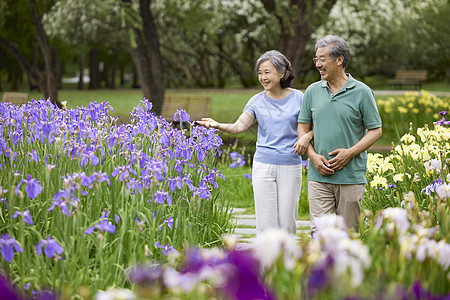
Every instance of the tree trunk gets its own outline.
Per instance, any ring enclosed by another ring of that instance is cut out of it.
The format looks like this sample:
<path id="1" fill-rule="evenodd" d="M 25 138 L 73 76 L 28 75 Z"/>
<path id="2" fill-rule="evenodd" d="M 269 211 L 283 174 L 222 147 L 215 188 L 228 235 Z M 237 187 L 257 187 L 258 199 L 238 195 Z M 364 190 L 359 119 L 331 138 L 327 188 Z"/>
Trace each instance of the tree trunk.
<path id="1" fill-rule="evenodd" d="M 141 81 L 144 97 L 147 97 L 152 102 L 153 106 L 152 110 L 157 115 L 161 114 L 165 91 L 164 84 L 164 72 L 162 64 L 162 57 L 160 51 L 160 47 L 159 40 L 155 24 L 154 18 L 151 11 L 151 0 L 140 0 L 140 14 L 142 19 L 143 31 L 141 37 L 141 44 L 138 48 L 140 58 L 144 60 L 138 62 L 137 66 Z"/>
<path id="2" fill-rule="evenodd" d="M 89 70 L 90 78 L 89 89 L 97 89 L 101 88 L 101 80 L 100 73 L 97 56 L 97 50 L 95 46 L 89 51 Z"/>
<path id="3" fill-rule="evenodd" d="M 79 75 L 77 89 L 82 90 L 84 89 L 84 60 L 83 56 L 80 56 L 79 59 L 78 63 Z"/>
<path id="4" fill-rule="evenodd" d="M 120 65 L 119 69 L 120 85 L 121 87 L 124 86 L 125 82 L 125 77 L 124 79 L 125 75 L 124 66 L 122 65 Z"/>
<path id="5" fill-rule="evenodd" d="M 115 63 L 110 66 L 110 76 L 108 88 L 111 89 L 115 89 L 116 85 L 116 65 Z"/>
<path id="6" fill-rule="evenodd" d="M 0 43 L 4 45 L 16 58 L 22 67 L 28 74 L 30 78 L 30 81 L 37 83 L 41 92 L 45 95 L 48 95 L 47 87 L 48 88 L 45 75 L 40 72 L 37 68 L 32 66 L 18 50 L 16 46 L 6 40 L 0 35 Z"/>
<path id="7" fill-rule="evenodd" d="M 42 89 L 45 98 L 50 98 L 51 102 L 56 104 L 60 109 L 62 106 L 58 99 L 57 79 L 56 68 L 56 59 L 52 50 L 46 34 L 42 25 L 41 18 L 37 9 L 36 0 L 29 0 L 29 2 L 33 24 L 34 24 L 36 37 L 44 60 L 45 68 L 45 74 L 46 88 Z"/>

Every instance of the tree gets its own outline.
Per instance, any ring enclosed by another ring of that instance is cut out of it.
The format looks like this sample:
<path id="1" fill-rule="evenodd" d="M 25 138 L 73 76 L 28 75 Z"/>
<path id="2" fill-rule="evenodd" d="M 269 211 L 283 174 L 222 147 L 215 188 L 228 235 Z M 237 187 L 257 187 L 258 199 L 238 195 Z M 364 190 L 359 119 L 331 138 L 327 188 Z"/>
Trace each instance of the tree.
<path id="1" fill-rule="evenodd" d="M 310 40 L 312 35 L 326 19 L 337 0 L 272 0 L 261 0 L 267 12 L 272 13 L 276 18 L 279 24 L 280 32 L 277 43 L 277 49 L 286 55 L 291 62 L 298 75 L 304 72 L 305 68 L 304 64 L 304 56 L 307 45 Z M 309 69 L 311 65 L 308 60 L 306 69 Z"/>
<path id="2" fill-rule="evenodd" d="M 28 74 L 30 78 L 38 84 L 45 97 L 48 98 L 59 107 L 63 107 L 58 100 L 58 79 L 56 70 L 57 52 L 55 48 L 51 46 L 50 42 L 43 28 L 38 6 L 37 0 L 28 0 L 27 5 L 25 1 L 8 1 L 4 13 L 8 18 L 10 12 L 19 11 L 25 14 L 14 17 L 32 20 L 32 27 L 21 24 L 16 22 L 8 23 L 3 23 L 2 27 L 12 26 L 16 28 L 15 36 L 11 34 L 4 36 L 0 34 L 0 42 L 18 61 L 22 67 Z M 41 72 L 39 68 L 27 56 L 25 46 L 23 40 L 18 42 L 18 36 L 22 38 L 27 37 L 27 33 L 22 36 L 17 33 L 25 29 L 32 29 L 42 57 L 44 66 L 44 72 Z M 48 2 L 40 2 L 39 4 L 45 5 Z M 18 44 L 25 48 L 19 49 Z"/>
<path id="3" fill-rule="evenodd" d="M 449 57 L 448 46 L 448 35 L 444 34 L 442 30 L 446 25 L 446 20 L 449 4 L 447 0 L 423 0 L 419 1 L 413 0 L 409 1 L 395 0 L 340 0 L 332 10 L 327 23 L 315 33 L 314 38 L 329 33 L 333 33 L 346 39 L 350 46 L 352 55 L 348 70 L 358 77 L 376 75 L 392 76 L 397 69 L 431 69 L 441 64 L 446 65 L 445 60 Z"/>
<path id="4" fill-rule="evenodd" d="M 121 26 L 120 10 L 121 12 L 120 2 L 112 0 L 58 0 L 44 16 L 45 28 L 51 37 L 62 41 L 69 46 L 78 58 L 79 70 L 80 78 L 79 87 L 82 87 L 82 76 L 85 65 L 85 57 L 89 56 L 90 81 L 89 88 L 96 89 L 101 87 L 101 76 L 99 68 L 99 58 L 102 53 L 106 53 L 105 49 L 112 49 L 112 51 L 118 51 L 124 48 L 128 41 L 124 31 Z M 110 60 L 114 70 L 116 61 Z"/>
<path id="5" fill-rule="evenodd" d="M 125 6 L 124 8 L 126 17 L 125 21 L 130 31 L 131 43 L 131 51 L 139 77 L 141 81 L 142 89 L 144 97 L 150 99 L 153 105 L 152 111 L 157 115 L 161 114 L 165 91 L 164 80 L 164 71 L 162 63 L 162 56 L 160 50 L 159 36 L 156 27 L 154 18 L 151 7 L 151 0 L 139 0 L 138 13 L 138 18 L 139 22 L 134 22 L 136 14 L 133 9 L 131 0 L 122 0 Z"/>

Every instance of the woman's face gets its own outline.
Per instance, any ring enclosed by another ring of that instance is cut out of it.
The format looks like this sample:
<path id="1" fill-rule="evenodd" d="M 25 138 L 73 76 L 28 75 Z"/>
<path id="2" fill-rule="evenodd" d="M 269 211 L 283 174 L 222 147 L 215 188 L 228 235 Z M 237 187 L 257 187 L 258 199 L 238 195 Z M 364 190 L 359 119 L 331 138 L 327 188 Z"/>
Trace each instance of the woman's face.
<path id="1" fill-rule="evenodd" d="M 279 89 L 280 87 L 280 81 L 284 74 L 279 74 L 276 69 L 272 62 L 268 60 L 261 63 L 258 70 L 258 78 L 265 91 L 272 91 L 275 89 Z"/>

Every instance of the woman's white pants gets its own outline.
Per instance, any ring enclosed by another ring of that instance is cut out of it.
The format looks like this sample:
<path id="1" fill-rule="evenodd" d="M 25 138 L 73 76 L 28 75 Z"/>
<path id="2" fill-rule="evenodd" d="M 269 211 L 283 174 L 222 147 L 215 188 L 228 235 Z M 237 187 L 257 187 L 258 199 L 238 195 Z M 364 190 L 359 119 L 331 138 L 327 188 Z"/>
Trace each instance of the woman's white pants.
<path id="1" fill-rule="evenodd" d="M 253 188 L 255 203 L 256 225 L 257 233 L 258 234 L 270 228 L 283 228 L 292 234 L 296 235 L 296 223 L 298 215 L 298 204 L 301 191 L 302 179 L 302 164 L 294 165 L 274 165 L 253 161 L 252 178 Z"/>

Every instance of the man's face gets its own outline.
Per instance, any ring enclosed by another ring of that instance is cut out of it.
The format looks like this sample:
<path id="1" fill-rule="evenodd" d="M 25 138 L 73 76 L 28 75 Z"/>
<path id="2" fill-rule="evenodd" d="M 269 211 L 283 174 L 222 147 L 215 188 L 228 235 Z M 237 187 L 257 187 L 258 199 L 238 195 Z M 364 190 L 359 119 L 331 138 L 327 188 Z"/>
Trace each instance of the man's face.
<path id="1" fill-rule="evenodd" d="M 321 79 L 328 81 L 332 80 L 337 73 L 337 62 L 333 60 L 329 53 L 331 45 L 326 47 L 321 47 L 317 49 L 316 54 L 317 61 L 316 62 L 316 67 L 320 73 Z"/>

